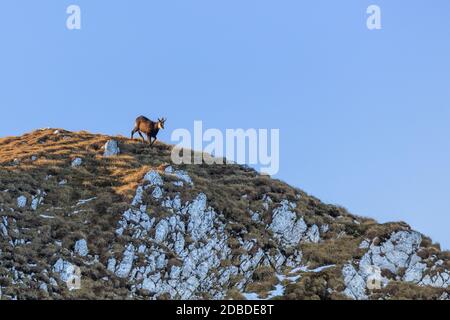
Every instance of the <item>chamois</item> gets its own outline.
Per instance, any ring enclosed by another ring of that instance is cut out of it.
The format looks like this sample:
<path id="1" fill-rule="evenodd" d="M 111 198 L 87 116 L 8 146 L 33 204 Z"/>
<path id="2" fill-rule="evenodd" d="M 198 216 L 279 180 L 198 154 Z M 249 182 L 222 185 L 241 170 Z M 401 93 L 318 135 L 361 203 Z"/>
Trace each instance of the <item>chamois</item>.
<path id="1" fill-rule="evenodd" d="M 151 148 L 157 139 L 157 135 L 160 129 L 164 129 L 164 124 L 166 120 L 165 118 L 158 118 L 158 122 L 154 122 L 143 116 L 141 116 L 136 119 L 134 128 L 131 134 L 131 138 L 132 140 L 134 135 L 137 131 L 145 144 L 145 139 L 142 133 L 146 134 L 148 139 L 148 143 L 149 143 Z M 152 138 L 154 139 L 152 143 Z"/>

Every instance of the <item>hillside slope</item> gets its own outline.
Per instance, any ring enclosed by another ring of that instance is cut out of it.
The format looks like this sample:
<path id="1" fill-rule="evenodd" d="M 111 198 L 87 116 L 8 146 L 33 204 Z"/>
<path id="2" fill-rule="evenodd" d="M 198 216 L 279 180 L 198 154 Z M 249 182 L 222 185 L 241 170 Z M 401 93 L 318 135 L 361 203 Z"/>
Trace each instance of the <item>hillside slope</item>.
<path id="1" fill-rule="evenodd" d="M 44 129 L 20 136 L 0 139 L 0 299 L 7 299 L 255 299 L 448 299 L 450 279 L 450 254 L 440 250 L 439 246 L 404 223 L 379 224 L 373 220 L 352 215 L 343 208 L 326 204 L 300 190 L 239 165 L 196 165 L 176 167 L 170 164 L 170 146 L 158 143 L 152 150 L 137 140 L 53 129 Z"/>

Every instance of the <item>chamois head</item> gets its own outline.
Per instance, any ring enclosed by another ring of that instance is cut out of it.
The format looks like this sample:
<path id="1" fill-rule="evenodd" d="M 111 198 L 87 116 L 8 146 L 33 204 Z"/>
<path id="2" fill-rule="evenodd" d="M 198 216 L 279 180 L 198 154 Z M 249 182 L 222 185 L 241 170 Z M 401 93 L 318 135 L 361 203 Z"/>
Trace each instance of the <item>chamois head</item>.
<path id="1" fill-rule="evenodd" d="M 157 123 L 157 127 L 160 129 L 164 129 L 164 125 L 166 121 L 166 119 L 164 118 L 159 118 Z"/>

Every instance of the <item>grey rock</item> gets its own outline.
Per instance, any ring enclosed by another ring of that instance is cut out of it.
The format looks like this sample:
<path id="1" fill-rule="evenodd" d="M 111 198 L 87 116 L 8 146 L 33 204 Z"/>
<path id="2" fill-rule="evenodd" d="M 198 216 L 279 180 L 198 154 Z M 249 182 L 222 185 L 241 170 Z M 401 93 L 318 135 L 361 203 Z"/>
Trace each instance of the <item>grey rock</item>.
<path id="1" fill-rule="evenodd" d="M 137 206 L 141 204 L 142 202 L 143 194 L 144 190 L 142 186 L 139 186 L 136 190 L 136 192 L 134 198 L 132 202 L 132 206 Z"/>
<path id="2" fill-rule="evenodd" d="M 36 195 L 32 197 L 31 208 L 34 211 L 36 211 L 39 205 L 42 204 L 42 203 L 44 199 L 44 195 L 45 197 L 46 193 L 40 190 L 38 190 Z"/>
<path id="3" fill-rule="evenodd" d="M 152 186 L 163 186 L 163 181 L 159 173 L 153 170 L 150 170 L 144 177 L 144 181 L 148 181 L 151 187 Z"/>
<path id="4" fill-rule="evenodd" d="M 118 266 L 115 272 L 116 275 L 121 278 L 125 278 L 129 275 L 132 268 L 135 255 L 134 250 L 135 250 L 133 245 L 131 244 L 130 243 L 123 254 L 122 260 Z"/>
<path id="5" fill-rule="evenodd" d="M 78 167 L 82 165 L 82 159 L 77 157 L 77 158 L 74 159 L 71 164 L 72 167 Z"/>
<path id="6" fill-rule="evenodd" d="M 111 140 L 107 141 L 104 147 L 104 157 L 109 157 L 116 156 L 120 154 L 120 150 L 118 142 L 115 140 Z"/>
<path id="7" fill-rule="evenodd" d="M 17 207 L 20 208 L 24 208 L 27 204 L 27 198 L 24 196 L 22 195 L 18 197 L 16 203 L 17 201 Z"/>
<path id="8" fill-rule="evenodd" d="M 80 256 L 84 257 L 88 255 L 88 248 L 87 243 L 85 239 L 79 239 L 75 244 L 74 248 L 74 252 Z"/>
<path id="9" fill-rule="evenodd" d="M 152 197 L 156 199 L 160 199 L 163 195 L 163 193 L 162 189 L 158 186 L 156 187 L 155 188 L 152 193 Z"/>
<path id="10" fill-rule="evenodd" d="M 356 270 L 350 263 L 344 266 L 342 271 L 345 285 L 346 285 L 346 289 L 344 290 L 344 294 L 353 299 L 358 300 L 364 300 L 368 298 L 366 292 L 366 282 L 364 279 Z"/>
<path id="11" fill-rule="evenodd" d="M 192 238 L 197 241 L 203 238 L 213 226 L 213 222 L 215 218 L 215 212 L 211 210 L 206 210 L 206 195 L 202 193 L 197 196 L 197 197 L 188 207 L 189 220 L 188 225 L 187 231 L 191 234 Z"/>
<path id="12" fill-rule="evenodd" d="M 39 289 L 44 292 L 48 293 L 48 287 L 46 283 L 42 282 L 41 282 L 39 286 Z"/>
<path id="13" fill-rule="evenodd" d="M 112 257 L 113 258 L 108 259 L 107 270 L 113 273 L 115 272 L 116 267 L 116 263 L 117 263 L 116 259 Z"/>
<path id="14" fill-rule="evenodd" d="M 306 231 L 307 230 L 307 226 L 303 220 L 303 218 L 297 218 L 296 213 L 290 210 L 294 207 L 294 204 L 290 203 L 287 201 L 283 201 L 280 207 L 276 208 L 273 212 L 272 217 L 272 222 L 269 228 L 274 233 L 275 237 L 279 239 L 282 244 L 289 246 L 293 246 L 297 245 Z"/>
<path id="15" fill-rule="evenodd" d="M 61 280 L 65 282 L 66 282 L 75 274 L 76 268 L 73 264 L 60 258 L 55 264 L 53 267 L 53 272 L 58 274 Z"/>
<path id="16" fill-rule="evenodd" d="M 318 225 L 312 225 L 308 230 L 306 234 L 306 239 L 308 242 L 317 243 L 320 241 L 320 235 L 319 228 L 316 226 Z"/>
<path id="17" fill-rule="evenodd" d="M 156 225 L 155 240 L 155 241 L 160 243 L 163 242 L 166 238 L 169 231 L 169 223 L 166 221 L 168 220 L 163 219 Z"/>

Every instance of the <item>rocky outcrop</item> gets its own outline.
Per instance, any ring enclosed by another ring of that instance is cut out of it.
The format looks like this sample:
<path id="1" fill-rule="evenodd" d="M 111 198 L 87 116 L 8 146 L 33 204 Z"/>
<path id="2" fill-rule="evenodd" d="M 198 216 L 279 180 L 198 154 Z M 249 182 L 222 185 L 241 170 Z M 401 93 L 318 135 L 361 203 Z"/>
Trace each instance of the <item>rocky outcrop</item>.
<path id="1" fill-rule="evenodd" d="M 218 299 L 227 298 L 268 299 L 277 298 L 300 299 L 384 299 L 403 298 L 449 299 L 449 255 L 430 240 L 402 223 L 379 224 L 371 219 L 354 216 L 341 207 L 325 204 L 301 191 L 259 174 L 249 168 L 236 165 L 186 166 L 170 165 L 170 147 L 160 144 L 151 150 L 146 145 L 120 137 L 113 138 L 85 133 L 77 134 L 62 130 L 45 129 L 27 137 L 37 140 L 41 151 L 37 154 L 34 147 L 25 152 L 10 154 L 14 146 L 29 147 L 18 139 L 0 140 L 0 155 L 7 170 L 0 170 L 0 290 L 2 299 L 91 299 L 95 296 L 104 299 Z"/>
<path id="2" fill-rule="evenodd" d="M 320 233 L 319 228 L 316 224 L 308 228 L 302 217 L 298 218 L 296 213 L 291 209 L 295 209 L 296 205 L 285 200 L 281 202 L 281 205 L 273 211 L 272 218 L 272 222 L 269 228 L 274 234 L 277 239 L 279 239 L 282 245 L 291 246 L 295 246 L 299 244 L 302 239 L 305 241 L 316 243 L 320 241 Z"/>
<path id="3" fill-rule="evenodd" d="M 366 286 L 367 282 L 355 268 L 350 264 L 348 264 L 343 267 L 342 272 L 346 288 L 344 292 L 347 296 L 351 298 L 356 300 L 360 300 L 367 299 L 366 290 Z"/>
<path id="4" fill-rule="evenodd" d="M 272 255 L 258 247 L 256 241 L 238 239 L 246 253 L 236 257 L 229 246 L 224 218 L 209 205 L 207 197 L 204 193 L 199 193 L 190 201 L 182 203 L 179 195 L 162 197 L 165 175 L 175 175 L 188 185 L 194 185 L 186 172 L 170 169 L 161 174 L 152 170 L 145 175 L 143 185 L 138 187 L 131 208 L 124 212 L 116 230 L 118 236 L 131 235 L 133 240 L 128 245 L 118 261 L 113 256 L 108 263 L 108 269 L 119 277 L 128 279 L 133 285 L 133 291 L 144 290 L 152 293 L 155 298 L 167 294 L 172 298 L 191 299 L 198 298 L 207 293 L 214 299 L 224 298 L 229 287 L 231 278 L 242 278 L 235 286 L 241 290 L 252 281 L 252 276 L 258 266 L 269 266 L 279 270 L 282 266 L 299 267 L 302 253 L 296 250 L 291 256 L 285 256 L 279 251 Z M 318 227 L 312 227 L 310 234 L 302 219 L 295 219 L 295 213 L 289 210 L 294 205 L 285 201 L 273 212 L 274 220 L 270 228 L 278 236 L 281 243 L 297 244 L 304 235 L 318 242 Z M 142 201 L 145 193 L 151 194 L 169 214 L 163 218 L 152 217 L 151 208 Z M 226 266 L 228 261 L 236 258 L 240 259 L 240 266 Z M 136 258 L 138 254 L 143 255 L 144 259 L 138 262 Z M 282 235 L 290 235 L 294 229 L 294 235 L 287 238 Z M 158 190 L 159 197 L 155 197 L 155 190 Z"/>
<path id="5" fill-rule="evenodd" d="M 120 154 L 120 150 L 118 142 L 115 140 L 110 140 L 105 144 L 104 148 L 104 152 L 103 156 L 105 157 L 109 157 L 116 156 Z"/>
<path id="6" fill-rule="evenodd" d="M 88 255 L 88 248 L 87 243 L 85 239 L 80 239 L 75 243 L 74 250 L 75 253 L 82 257 L 84 257 Z"/>
<path id="7" fill-rule="evenodd" d="M 17 198 L 17 207 L 20 208 L 24 208 L 27 204 L 27 199 L 26 197 L 22 195 Z"/>
<path id="8" fill-rule="evenodd" d="M 37 194 L 32 197 L 31 208 L 34 211 L 36 211 L 39 205 L 40 205 L 43 203 L 46 193 L 40 190 L 37 190 Z"/>
<path id="9" fill-rule="evenodd" d="M 81 166 L 83 161 L 82 160 L 82 159 L 78 157 L 74 159 L 73 158 L 71 165 L 73 167 L 77 167 Z"/>
<path id="10" fill-rule="evenodd" d="M 429 272 L 434 270 L 441 264 L 433 258 L 423 260 L 418 254 L 422 241 L 422 237 L 420 233 L 413 231 L 401 231 L 392 233 L 390 237 L 380 244 L 376 244 L 379 239 L 374 239 L 371 244 L 368 240 L 364 240 L 359 247 L 363 249 L 368 249 L 359 262 L 356 269 L 351 262 L 343 267 L 342 272 L 346 285 L 345 294 L 350 297 L 356 299 L 367 299 L 367 289 L 380 289 L 388 284 L 390 280 L 399 280 L 413 283 L 423 286 L 446 288 L 450 285 L 449 270 L 442 271 L 430 276 Z M 381 276 L 381 271 L 388 271 L 392 275 L 397 275 L 392 279 Z M 403 276 L 399 275 L 401 270 L 405 270 Z M 428 268 L 429 263 L 434 267 Z M 371 288 L 371 284 L 375 286 Z"/>

